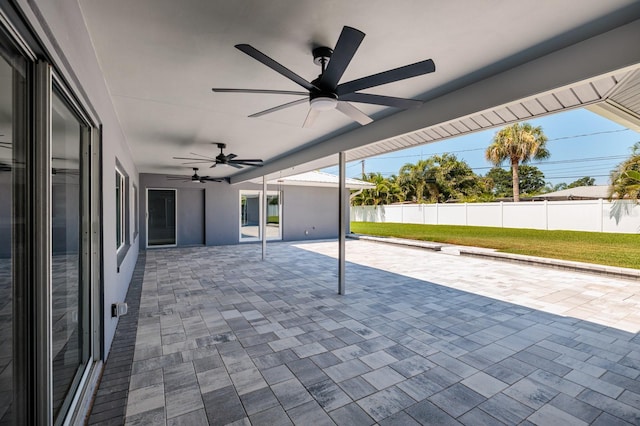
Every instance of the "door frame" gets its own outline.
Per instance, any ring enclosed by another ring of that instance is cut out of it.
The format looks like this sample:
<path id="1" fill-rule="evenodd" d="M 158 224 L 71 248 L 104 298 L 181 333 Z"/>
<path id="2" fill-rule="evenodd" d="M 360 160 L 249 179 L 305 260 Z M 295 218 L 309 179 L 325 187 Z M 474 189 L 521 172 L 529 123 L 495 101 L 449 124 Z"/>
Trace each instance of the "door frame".
<path id="1" fill-rule="evenodd" d="M 177 234 L 178 226 L 177 203 L 177 188 L 146 188 L 145 193 L 145 232 L 146 230 L 145 247 L 148 248 L 158 248 L 177 247 Z M 155 190 L 170 191 L 174 191 L 174 216 L 175 220 L 174 235 L 175 244 L 153 245 L 149 246 L 149 217 L 150 219 L 149 210 L 149 191 L 153 191 Z"/>
<path id="2" fill-rule="evenodd" d="M 239 226 L 238 233 L 239 243 L 261 241 L 263 232 L 267 231 L 263 228 L 263 224 L 266 223 L 265 217 L 268 213 L 268 206 L 266 212 L 264 206 L 264 199 L 265 195 L 262 190 L 239 190 L 238 207 L 238 222 Z M 259 203 L 259 212 L 258 237 L 242 237 L 242 199 L 243 195 L 258 195 Z M 274 190 L 267 190 L 266 197 L 273 196 L 278 196 L 279 230 L 278 235 L 273 237 L 266 236 L 268 241 L 279 241 L 283 239 L 282 218 L 282 212 L 283 208 L 282 199 L 282 191 Z"/>

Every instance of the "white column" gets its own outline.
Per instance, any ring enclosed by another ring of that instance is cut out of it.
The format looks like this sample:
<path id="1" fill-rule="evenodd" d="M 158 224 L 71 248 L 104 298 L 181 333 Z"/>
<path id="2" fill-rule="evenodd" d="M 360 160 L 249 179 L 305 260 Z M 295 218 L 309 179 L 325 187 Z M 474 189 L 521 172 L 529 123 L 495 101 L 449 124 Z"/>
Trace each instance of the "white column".
<path id="1" fill-rule="evenodd" d="M 267 208 L 268 210 L 267 197 L 267 184 L 266 175 L 263 175 L 262 204 L 261 226 L 262 230 L 262 260 L 264 261 L 266 257 L 267 235 L 267 217 L 268 213 Z"/>
<path id="2" fill-rule="evenodd" d="M 339 186 L 338 195 L 339 199 L 338 210 L 339 219 L 338 223 L 339 243 L 339 254 L 338 258 L 339 262 L 338 269 L 338 294 L 343 295 L 345 294 L 345 255 L 346 223 L 345 219 L 346 209 L 346 204 L 345 199 L 346 191 L 345 184 L 346 180 L 345 161 L 345 152 L 339 152 Z"/>

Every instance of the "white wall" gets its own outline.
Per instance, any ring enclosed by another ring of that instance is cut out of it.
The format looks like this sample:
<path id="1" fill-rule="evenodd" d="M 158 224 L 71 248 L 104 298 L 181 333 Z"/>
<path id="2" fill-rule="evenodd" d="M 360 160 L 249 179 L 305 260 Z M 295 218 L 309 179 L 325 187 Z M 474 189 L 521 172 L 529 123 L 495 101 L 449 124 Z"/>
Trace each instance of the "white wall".
<path id="1" fill-rule="evenodd" d="M 508 203 L 414 204 L 409 205 L 351 206 L 351 221 L 401 223 L 461 225 L 518 228 L 624 233 L 640 233 L 640 205 L 627 201 L 611 203 L 603 200 L 583 200 L 579 201 L 555 201 Z"/>
<path id="2" fill-rule="evenodd" d="M 17 3 L 44 46 L 62 80 L 68 84 L 80 103 L 95 123 L 103 126 L 102 154 L 103 206 L 102 218 L 103 230 L 104 303 L 105 307 L 104 324 L 105 352 L 108 353 L 117 325 L 117 319 L 111 318 L 110 311 L 111 304 L 124 301 L 138 255 L 138 239 L 131 238 L 131 247 L 118 269 L 116 253 L 115 170 L 116 158 L 129 178 L 129 185 L 135 184 L 138 188 L 138 173 L 114 109 L 106 86 L 77 0 L 62 0 L 58 1 L 42 0 L 18 0 Z M 133 207 L 130 211 L 130 223 L 133 224 Z"/>
<path id="3" fill-rule="evenodd" d="M 282 239 L 286 241 L 295 241 L 334 238 L 338 237 L 338 193 L 337 188 L 268 185 L 268 191 L 281 191 L 283 204 L 281 221 Z M 205 231 L 205 246 L 239 244 L 240 190 L 262 190 L 262 185 L 247 182 L 233 185 L 211 182 L 197 187 L 204 189 Z M 178 190 L 178 216 L 182 219 L 192 220 L 190 214 L 195 213 L 187 206 L 180 204 L 181 193 L 184 189 L 193 190 L 194 183 L 168 180 L 165 175 L 141 173 L 140 177 L 139 206 L 139 215 L 141 250 L 146 247 L 146 188 L 173 188 Z M 178 247 L 186 238 L 187 234 L 178 229 Z"/>

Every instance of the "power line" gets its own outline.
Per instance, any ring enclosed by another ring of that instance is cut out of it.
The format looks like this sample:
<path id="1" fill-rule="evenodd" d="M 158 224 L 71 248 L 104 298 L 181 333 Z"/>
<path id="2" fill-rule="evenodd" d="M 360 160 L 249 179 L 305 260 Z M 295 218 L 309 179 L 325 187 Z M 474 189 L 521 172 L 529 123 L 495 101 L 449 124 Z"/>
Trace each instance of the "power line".
<path id="1" fill-rule="evenodd" d="M 585 177 L 589 177 L 593 178 L 600 177 L 608 177 L 611 175 L 607 174 L 603 174 L 599 175 L 589 175 L 587 176 L 583 175 L 563 176 L 546 176 L 543 178 L 548 179 L 577 179 Z"/>
<path id="2" fill-rule="evenodd" d="M 569 139 L 584 137 L 593 136 L 595 135 L 606 134 L 624 132 L 631 130 L 629 129 L 616 129 L 618 130 L 603 131 L 584 134 L 567 136 L 550 139 L 548 139 L 548 142 L 553 141 Z"/>
<path id="3" fill-rule="evenodd" d="M 599 135 L 606 134 L 617 133 L 630 131 L 630 129 L 616 129 L 618 130 L 613 130 L 594 132 L 582 134 L 565 136 L 549 139 L 546 141 L 549 142 L 586 137 Z M 372 157 L 366 159 L 373 160 L 384 160 L 388 159 L 409 158 L 421 157 L 425 154 L 422 153 L 418 154 L 395 156 L 384 156 L 384 158 L 376 158 Z M 486 148 L 476 148 L 472 149 L 468 149 L 451 151 L 437 153 L 427 154 L 432 156 L 434 155 L 438 155 L 468 152 L 479 151 L 486 150 Z"/>

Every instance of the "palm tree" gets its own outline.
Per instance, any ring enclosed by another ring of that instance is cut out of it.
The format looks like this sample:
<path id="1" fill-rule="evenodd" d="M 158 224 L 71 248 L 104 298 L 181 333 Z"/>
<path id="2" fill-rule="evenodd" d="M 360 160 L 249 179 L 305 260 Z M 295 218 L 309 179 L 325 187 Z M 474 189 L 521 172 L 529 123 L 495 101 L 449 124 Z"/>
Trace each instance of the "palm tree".
<path id="1" fill-rule="evenodd" d="M 431 170 L 430 172 L 431 165 L 428 160 L 419 160 L 416 164 L 408 163 L 401 167 L 398 178 L 398 183 L 403 189 L 408 198 L 411 197 L 415 202 L 420 203 L 426 200 L 427 184 L 430 180 Z"/>
<path id="2" fill-rule="evenodd" d="M 549 157 L 550 153 L 546 148 L 546 144 L 547 138 L 544 134 L 541 127 L 534 127 L 530 124 L 525 122 L 523 123 L 517 123 L 506 127 L 497 132 L 485 153 L 485 158 L 496 166 L 498 166 L 506 160 L 510 162 L 512 173 L 513 197 L 515 202 L 520 201 L 519 182 L 519 166 L 526 163 L 532 159 L 541 160 Z"/>
<path id="3" fill-rule="evenodd" d="M 355 205 L 371 205 L 376 206 L 382 204 L 388 204 L 389 202 L 390 182 L 386 179 L 378 172 L 372 172 L 362 176 L 362 180 L 375 184 L 375 188 L 362 190 L 364 191 L 354 198 L 353 203 Z"/>
<path id="4" fill-rule="evenodd" d="M 640 201 L 640 142 L 637 142 L 632 148 L 632 153 L 631 157 L 620 164 L 611 174 L 611 184 L 609 198 L 611 200 L 615 195 L 620 199 L 626 198 L 631 200 Z"/>

